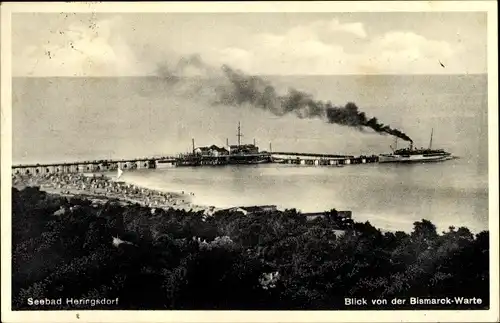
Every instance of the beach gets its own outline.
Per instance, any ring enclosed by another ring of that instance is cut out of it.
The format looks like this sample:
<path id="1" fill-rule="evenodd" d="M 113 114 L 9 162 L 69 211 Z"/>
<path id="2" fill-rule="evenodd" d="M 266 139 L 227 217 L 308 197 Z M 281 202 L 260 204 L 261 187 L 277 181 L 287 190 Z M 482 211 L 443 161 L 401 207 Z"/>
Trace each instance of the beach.
<path id="1" fill-rule="evenodd" d="M 12 186 L 19 189 L 29 186 L 35 186 L 48 193 L 63 196 L 78 196 L 88 198 L 94 203 L 105 203 L 111 200 L 118 200 L 124 204 L 138 204 L 145 206 L 154 208 L 173 209 L 197 212 L 202 212 L 207 215 L 211 215 L 218 209 L 212 206 L 208 206 L 196 205 L 192 203 L 192 197 L 195 193 L 187 192 L 169 192 L 142 187 L 138 185 L 128 183 L 111 174 L 95 173 L 69 173 L 65 174 L 27 175 L 12 175 Z"/>

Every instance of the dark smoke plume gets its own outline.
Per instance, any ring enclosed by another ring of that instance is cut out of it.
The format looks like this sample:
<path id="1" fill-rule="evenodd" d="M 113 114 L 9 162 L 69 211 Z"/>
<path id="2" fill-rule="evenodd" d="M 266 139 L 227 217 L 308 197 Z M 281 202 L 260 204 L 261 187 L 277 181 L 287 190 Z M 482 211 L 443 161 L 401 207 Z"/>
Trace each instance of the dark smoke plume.
<path id="1" fill-rule="evenodd" d="M 281 116 L 287 114 L 294 114 L 301 118 L 313 118 L 318 117 L 326 120 L 327 122 L 346 126 L 354 127 L 361 130 L 365 127 L 370 128 L 378 133 L 392 135 L 404 140 L 412 142 L 411 138 L 399 130 L 393 129 L 389 126 L 381 123 L 375 118 L 367 118 L 364 112 L 360 112 L 354 103 L 348 103 L 342 107 L 334 106 L 329 102 L 325 103 L 314 99 L 311 95 L 294 89 L 289 90 L 289 94 L 282 96 L 277 94 L 275 88 L 267 82 L 259 77 L 246 75 L 239 71 L 237 71 L 226 65 L 223 65 L 222 70 L 230 83 L 229 87 L 222 87 L 218 89 L 218 104 L 234 105 L 249 104 L 271 112 L 276 115 Z"/>
<path id="2" fill-rule="evenodd" d="M 204 78 L 213 77 L 221 72 L 215 70 L 215 69 L 207 64 L 206 65 L 198 54 L 193 54 L 193 55 L 181 57 L 179 60 L 174 63 L 165 61 L 158 64 L 156 68 L 156 75 L 172 83 L 176 83 L 186 79 L 187 78 L 195 76 Z"/>
<path id="3" fill-rule="evenodd" d="M 186 95 L 191 96 L 195 93 L 199 96 L 207 95 L 213 90 L 216 97 L 209 100 L 216 104 L 231 105 L 229 106 L 248 104 L 270 112 L 278 116 L 293 114 L 300 118 L 320 118 L 329 123 L 353 127 L 359 130 L 369 128 L 380 134 L 389 134 L 407 141 L 413 141 L 406 134 L 381 123 L 375 118 L 367 118 L 364 112 L 360 112 L 357 106 L 353 103 L 348 103 L 344 106 L 335 106 L 330 102 L 317 101 L 308 93 L 292 89 L 285 95 L 279 95 L 271 84 L 259 77 L 245 74 L 226 65 L 222 65 L 222 74 L 225 85 L 213 84 L 208 80 L 220 77 L 220 72 L 204 62 L 199 55 L 191 55 L 180 59 L 177 63 L 169 66 L 166 62 L 158 65 L 157 74 L 171 84 L 187 91 Z M 187 81 L 194 70 L 197 75 L 206 76 L 204 80 L 191 83 Z"/>

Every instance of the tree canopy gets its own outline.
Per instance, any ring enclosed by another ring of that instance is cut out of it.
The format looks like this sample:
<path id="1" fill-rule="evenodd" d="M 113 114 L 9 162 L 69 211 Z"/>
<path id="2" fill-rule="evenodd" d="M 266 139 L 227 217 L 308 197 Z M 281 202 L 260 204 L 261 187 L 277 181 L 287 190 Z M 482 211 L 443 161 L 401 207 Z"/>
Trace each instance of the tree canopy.
<path id="1" fill-rule="evenodd" d="M 119 298 L 118 304 L 95 306 L 91 309 L 164 309 L 189 310 L 269 309 L 278 310 L 321 309 L 326 310 L 345 309 L 344 299 L 351 297 L 378 298 L 405 297 L 480 297 L 483 301 L 480 308 L 487 308 L 489 301 L 489 233 L 485 231 L 474 235 L 466 227 L 454 228 L 439 234 L 434 224 L 424 219 L 414 223 L 413 232 L 382 232 L 367 222 L 340 221 L 335 210 L 326 212 L 324 217 L 309 221 L 296 210 L 276 211 L 255 215 L 223 210 L 208 218 L 199 212 L 151 209 L 137 205 L 124 206 L 111 201 L 103 205 L 93 205 L 89 200 L 51 195 L 29 186 L 22 190 L 12 189 L 12 280 L 13 310 L 42 309 L 27 304 L 27 298 Z M 55 309 L 70 308 L 64 303 Z"/>

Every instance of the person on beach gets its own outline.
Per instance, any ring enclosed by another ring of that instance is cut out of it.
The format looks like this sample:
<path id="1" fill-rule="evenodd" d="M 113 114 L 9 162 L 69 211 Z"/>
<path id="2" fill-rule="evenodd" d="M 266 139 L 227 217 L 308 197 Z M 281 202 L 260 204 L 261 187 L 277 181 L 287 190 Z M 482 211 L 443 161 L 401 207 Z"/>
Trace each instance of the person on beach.
<path id="1" fill-rule="evenodd" d="M 193 205 L 188 201 L 180 196 L 175 195 L 170 192 L 164 192 L 138 187 L 132 184 L 114 182 L 109 177 L 103 176 L 87 176 L 84 174 L 63 174 L 59 173 L 57 174 L 17 176 L 13 176 L 13 185 L 39 186 L 45 189 L 49 189 L 57 191 L 61 194 L 73 195 L 89 193 L 106 197 L 112 197 L 121 199 L 130 202 L 145 205 L 161 205 L 161 207 L 170 208 L 174 207 L 185 209 L 204 210 L 210 214 L 210 208 L 201 206 Z M 189 192 L 190 196 L 195 196 L 194 192 Z M 182 191 L 182 196 L 187 192 Z"/>

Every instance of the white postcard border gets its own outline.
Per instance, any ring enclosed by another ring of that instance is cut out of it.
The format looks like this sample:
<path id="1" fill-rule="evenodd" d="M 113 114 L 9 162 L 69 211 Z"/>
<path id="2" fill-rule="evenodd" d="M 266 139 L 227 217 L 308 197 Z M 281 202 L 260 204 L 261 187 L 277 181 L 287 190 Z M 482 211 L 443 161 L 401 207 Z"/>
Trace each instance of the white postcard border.
<path id="1" fill-rule="evenodd" d="M 191 2 L 155 3 L 151 2 L 131 3 L 102 3 L 94 2 L 72 3 L 3 3 L 1 7 L 1 34 L 2 38 L 1 55 L 1 193 L 2 291 L 2 321 L 7 322 L 329 322 L 333 321 L 352 322 L 381 322 L 397 320 L 402 322 L 489 321 L 498 321 L 499 292 L 498 277 L 499 268 L 498 249 L 499 235 L 498 180 L 498 73 L 497 4 L 493 1 L 433 1 L 339 2 L 304 2 Z M 139 311 L 11 311 L 11 206 L 12 124 L 11 38 L 11 13 L 17 12 L 208 12 L 322 12 L 326 10 L 332 12 L 407 12 L 430 11 L 483 11 L 488 13 L 488 78 L 489 192 L 490 264 L 490 311 L 475 310 L 471 311 Z"/>

